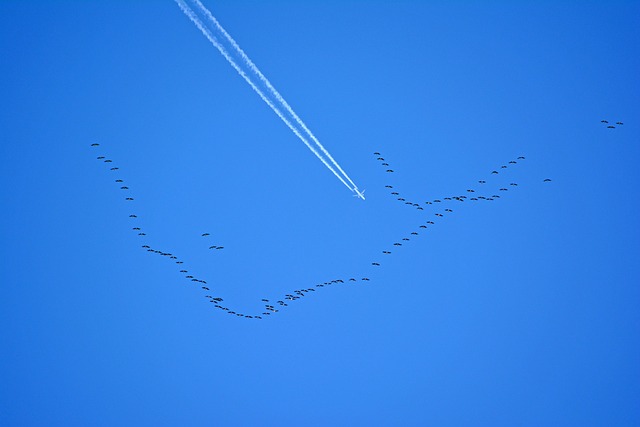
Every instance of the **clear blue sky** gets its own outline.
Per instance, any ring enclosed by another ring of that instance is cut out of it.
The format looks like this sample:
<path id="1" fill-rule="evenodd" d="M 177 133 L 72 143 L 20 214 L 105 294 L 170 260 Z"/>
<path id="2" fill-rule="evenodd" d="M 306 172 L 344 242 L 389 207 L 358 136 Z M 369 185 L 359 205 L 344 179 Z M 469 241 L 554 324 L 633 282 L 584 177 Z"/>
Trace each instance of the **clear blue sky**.
<path id="1" fill-rule="evenodd" d="M 0 167 L 2 212 L 0 220 L 0 426 L 640 426 L 640 238 L 638 197 L 640 150 L 640 4 L 636 2 L 322 1 L 204 1 L 367 196 L 358 201 L 298 140 L 223 59 L 172 1 L 0 2 Z M 183 278 L 172 261 L 139 248 L 144 243 L 175 254 L 229 306 L 243 313 L 262 313 L 261 297 L 274 301 L 293 291 L 336 279 L 370 277 L 370 281 L 322 288 L 263 320 L 239 318 L 214 309 L 198 286 Z M 395 200 L 384 186 L 391 185 L 409 200 L 420 202 L 508 187 L 498 200 L 430 205 L 419 211 Z M 396 172 L 387 174 L 372 153 L 378 150 Z M 126 181 L 130 203 L 114 181 L 116 175 Z M 608 130 L 600 119 L 625 123 Z M 119 170 L 94 158 L 106 155 Z M 428 220 L 436 222 L 428 230 L 417 228 Z M 130 230 L 139 224 L 147 235 Z"/>

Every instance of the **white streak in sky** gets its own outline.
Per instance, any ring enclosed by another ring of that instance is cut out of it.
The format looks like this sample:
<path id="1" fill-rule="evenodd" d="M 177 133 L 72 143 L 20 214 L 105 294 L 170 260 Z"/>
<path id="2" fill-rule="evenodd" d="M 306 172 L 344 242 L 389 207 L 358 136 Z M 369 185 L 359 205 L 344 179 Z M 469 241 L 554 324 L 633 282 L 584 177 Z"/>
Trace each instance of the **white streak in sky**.
<path id="1" fill-rule="evenodd" d="M 245 63 L 259 78 L 266 86 L 279 103 L 283 106 L 294 119 L 304 130 L 320 149 L 346 178 L 351 183 L 353 187 L 357 189 L 356 185 L 338 164 L 305 124 L 293 110 L 283 97 L 279 93 L 240 47 L 237 43 L 203 4 L 198 0 L 192 0 L 223 35 L 241 57 Z"/>
<path id="2" fill-rule="evenodd" d="M 261 98 L 280 118 L 290 129 L 322 162 L 347 188 L 358 193 L 358 189 L 355 184 L 320 143 L 277 91 L 257 68 L 235 41 L 221 26 L 218 22 L 199 0 L 192 0 L 224 36 L 230 43 L 246 64 L 258 77 L 276 99 L 289 113 L 341 173 L 342 177 L 312 145 L 307 140 L 295 126 L 288 120 L 271 99 L 266 96 L 236 62 L 211 32 L 200 20 L 194 11 L 182 0 L 175 0 L 181 9 L 201 31 L 205 36 L 220 52 L 230 64 Z M 345 177 L 351 185 L 346 182 Z"/>

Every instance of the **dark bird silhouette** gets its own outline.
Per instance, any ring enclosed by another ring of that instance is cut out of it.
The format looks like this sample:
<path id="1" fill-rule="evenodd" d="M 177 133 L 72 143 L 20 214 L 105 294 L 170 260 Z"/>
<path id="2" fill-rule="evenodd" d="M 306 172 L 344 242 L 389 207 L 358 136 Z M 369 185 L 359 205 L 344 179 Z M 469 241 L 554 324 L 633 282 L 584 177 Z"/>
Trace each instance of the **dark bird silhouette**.
<path id="1" fill-rule="evenodd" d="M 120 169 L 117 167 L 112 167 L 110 170 L 114 171 Z"/>
<path id="2" fill-rule="evenodd" d="M 99 146 L 99 144 L 97 143 L 92 143 L 91 145 L 92 147 Z"/>
<path id="3" fill-rule="evenodd" d="M 393 170 L 389 169 L 385 171 L 391 173 L 394 172 Z"/>
<path id="4" fill-rule="evenodd" d="M 381 154 L 379 152 L 375 152 L 372 154 L 377 155 L 379 156 Z"/>
<path id="5" fill-rule="evenodd" d="M 131 218 L 137 218 L 137 215 L 132 214 L 128 216 Z"/>
<path id="6" fill-rule="evenodd" d="M 498 174 L 498 171 L 495 171 L 495 170 L 490 173 L 492 174 Z"/>
<path id="7" fill-rule="evenodd" d="M 608 123 L 608 121 L 606 120 L 601 120 L 601 123 Z"/>
<path id="8" fill-rule="evenodd" d="M 203 236 L 208 236 L 211 234 L 209 233 L 203 233 L 202 236 L 205 237 Z"/>
<path id="9" fill-rule="evenodd" d="M 125 186 L 123 186 L 119 189 L 126 190 L 130 189 L 129 188 Z"/>
<path id="10" fill-rule="evenodd" d="M 551 182 L 551 179 L 547 179 L 549 178 L 545 179 L 544 178 L 543 182 Z"/>
<path id="11" fill-rule="evenodd" d="M 486 183 L 486 181 L 482 180 L 477 181 L 482 184 Z"/>
<path id="12" fill-rule="evenodd" d="M 612 129 L 616 127 L 611 125 L 610 125 L 606 127 Z"/>
<path id="13" fill-rule="evenodd" d="M 108 159 L 103 161 L 106 163 L 110 163 L 113 161 L 109 159 Z"/>
<path id="14" fill-rule="evenodd" d="M 622 125 L 625 123 L 621 122 L 616 122 L 617 125 Z"/>
<path id="15" fill-rule="evenodd" d="M 99 156 L 98 155 L 97 159 L 101 160 L 106 158 L 103 156 Z"/>
<path id="16" fill-rule="evenodd" d="M 116 179 L 115 182 L 117 183 L 121 183 L 124 181 L 120 179 Z"/>
<path id="17" fill-rule="evenodd" d="M 390 185 L 385 185 L 385 188 L 394 188 Z"/>
<path id="18" fill-rule="evenodd" d="M 516 159 L 525 159 L 525 157 L 524 156 L 520 156 Z"/>
<path id="19" fill-rule="evenodd" d="M 128 197 L 124 200 L 133 201 L 134 199 L 130 197 Z"/>

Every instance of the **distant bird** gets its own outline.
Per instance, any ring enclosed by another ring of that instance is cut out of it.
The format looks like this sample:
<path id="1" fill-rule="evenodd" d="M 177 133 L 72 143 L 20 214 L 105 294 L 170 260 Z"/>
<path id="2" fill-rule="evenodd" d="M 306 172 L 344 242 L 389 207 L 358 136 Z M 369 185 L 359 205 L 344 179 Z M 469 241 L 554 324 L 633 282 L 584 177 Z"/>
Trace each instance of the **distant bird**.
<path id="1" fill-rule="evenodd" d="M 380 157 L 378 157 L 377 160 L 384 161 L 384 158 Z"/>
<path id="2" fill-rule="evenodd" d="M 502 165 L 501 168 L 507 168 L 507 166 L 506 165 Z"/>
<path id="3" fill-rule="evenodd" d="M 399 195 L 399 193 L 397 192 L 391 192 L 391 195 Z"/>
<path id="4" fill-rule="evenodd" d="M 209 249 L 215 249 L 218 247 L 216 246 L 210 246 Z"/>
<path id="5" fill-rule="evenodd" d="M 450 209 L 445 209 L 445 211 L 450 212 L 454 212 Z"/>
<path id="6" fill-rule="evenodd" d="M 98 156 L 97 159 L 102 160 L 100 159 L 105 159 L 105 157 L 103 156 Z"/>
<path id="7" fill-rule="evenodd" d="M 468 189 L 465 191 L 470 192 L 476 192 L 472 189 Z"/>
<path id="8" fill-rule="evenodd" d="M 207 290 L 211 290 L 207 287 L 204 287 L 203 285 L 202 289 Z"/>
<path id="9" fill-rule="evenodd" d="M 438 199 L 436 199 L 432 202 L 439 203 L 442 201 Z"/>
<path id="10" fill-rule="evenodd" d="M 420 225 L 420 228 L 425 228 L 426 230 L 427 226 L 423 225 Z"/>
<path id="11" fill-rule="evenodd" d="M 375 152 L 372 154 L 377 155 L 379 156 L 381 154 L 379 152 Z"/>
<path id="12" fill-rule="evenodd" d="M 117 167 L 112 167 L 110 170 L 114 171 L 120 169 Z"/>
<path id="13" fill-rule="evenodd" d="M 548 179 L 544 179 L 543 182 L 550 182 L 553 180 L 546 178 Z"/>
<path id="14" fill-rule="evenodd" d="M 394 171 L 390 169 L 387 169 L 386 172 L 393 173 Z"/>
<path id="15" fill-rule="evenodd" d="M 525 157 L 524 156 L 520 156 L 516 159 L 525 159 Z"/>
<path id="16" fill-rule="evenodd" d="M 138 231 L 142 229 L 139 227 L 133 227 L 132 230 L 137 230 Z"/>
<path id="17" fill-rule="evenodd" d="M 511 186 L 518 186 L 518 184 L 516 183 L 510 183 Z"/>
<path id="18" fill-rule="evenodd" d="M 486 183 L 486 181 L 482 180 L 477 181 L 482 184 Z"/>
<path id="19" fill-rule="evenodd" d="M 123 186 L 119 189 L 126 190 L 130 189 L 129 188 L 125 186 Z"/>
<path id="20" fill-rule="evenodd" d="M 402 238 L 403 241 L 410 241 L 410 239 L 408 238 Z"/>
<path id="21" fill-rule="evenodd" d="M 356 279 L 354 278 L 350 278 L 349 281 L 356 281 Z"/>
<path id="22" fill-rule="evenodd" d="M 92 147 L 99 146 L 99 144 L 97 143 L 92 143 L 91 145 Z"/>
<path id="23" fill-rule="evenodd" d="M 387 163 L 383 163 L 380 165 L 385 166 L 389 166 L 389 164 Z"/>
<path id="24" fill-rule="evenodd" d="M 509 164 L 515 164 L 518 162 L 511 160 L 513 161 L 509 161 Z"/>
<path id="25" fill-rule="evenodd" d="M 612 129 L 616 127 L 611 125 L 610 125 L 608 126 L 607 127 L 607 128 L 611 128 Z"/>
<path id="26" fill-rule="evenodd" d="M 209 233 L 203 233 L 202 236 L 205 237 L 203 236 L 208 236 L 211 234 Z"/>
<path id="27" fill-rule="evenodd" d="M 143 245 L 142 248 L 150 248 L 150 246 L 148 245 Z"/>
<path id="28" fill-rule="evenodd" d="M 394 188 L 390 185 L 385 185 L 385 188 Z"/>
<path id="29" fill-rule="evenodd" d="M 396 246 L 402 246 L 402 244 L 397 242 L 392 245 Z"/>
<path id="30" fill-rule="evenodd" d="M 137 218 L 137 216 L 133 214 L 128 216 L 131 218 Z"/>
<path id="31" fill-rule="evenodd" d="M 120 179 L 116 179 L 115 182 L 120 183 L 122 183 L 124 181 Z"/>
<path id="32" fill-rule="evenodd" d="M 616 122 L 617 125 L 623 125 L 623 122 Z"/>
<path id="33" fill-rule="evenodd" d="M 442 214 L 438 213 L 437 213 L 435 215 L 440 217 L 444 216 Z"/>
<path id="34" fill-rule="evenodd" d="M 601 120 L 601 123 L 608 123 L 608 121 L 606 120 Z"/>
<path id="35" fill-rule="evenodd" d="M 401 201 L 405 201 L 405 199 L 403 198 L 398 198 L 397 200 Z"/>
<path id="36" fill-rule="evenodd" d="M 490 173 L 492 174 L 498 174 L 498 171 L 495 170 Z"/>
<path id="37" fill-rule="evenodd" d="M 418 235 L 418 233 L 416 232 L 411 232 L 411 235 Z"/>
<path id="38" fill-rule="evenodd" d="M 110 163 L 113 161 L 109 159 L 105 160 L 104 161 L 104 162 L 109 163 Z"/>
<path id="39" fill-rule="evenodd" d="M 499 191 L 508 191 L 508 189 L 506 188 L 500 188 Z"/>
<path id="40" fill-rule="evenodd" d="M 141 232 L 137 234 L 140 236 L 144 236 L 147 234 L 145 233 Z"/>
<path id="41" fill-rule="evenodd" d="M 134 199 L 130 197 L 128 197 L 124 200 L 133 201 Z"/>

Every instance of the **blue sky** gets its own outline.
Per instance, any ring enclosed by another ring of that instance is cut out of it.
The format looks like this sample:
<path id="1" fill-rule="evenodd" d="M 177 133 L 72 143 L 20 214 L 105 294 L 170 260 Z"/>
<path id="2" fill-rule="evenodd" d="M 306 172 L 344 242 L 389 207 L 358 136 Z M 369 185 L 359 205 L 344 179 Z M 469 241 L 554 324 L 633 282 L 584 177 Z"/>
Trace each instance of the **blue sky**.
<path id="1" fill-rule="evenodd" d="M 304 146 L 213 48 L 173 2 L 0 2 L 0 148 L 2 187 L 0 337 L 0 424 L 8 426 L 258 426 L 514 426 L 630 426 L 640 424 L 640 310 L 640 230 L 638 226 L 640 57 L 638 2 L 374 2 L 352 1 L 297 2 L 283 1 L 209 1 L 205 3 L 362 190 L 366 189 L 367 201 L 357 200 Z M 183 277 L 172 260 L 144 251 L 144 244 L 173 253 L 238 313 L 262 313 L 261 298 L 276 301 L 288 293 L 336 279 L 371 279 L 320 288 L 261 320 L 240 318 L 213 308 L 202 289 Z M 500 196 L 499 200 L 425 203 L 471 192 Z M 397 201 L 384 186 L 392 185 L 405 199 L 422 203 L 423 212 Z M 380 152 L 395 173 L 386 173 L 372 152 Z M 117 172 L 95 157 L 112 158 Z M 602 119 L 625 124 L 608 130 Z M 114 181 L 126 181 L 127 195 Z"/>

